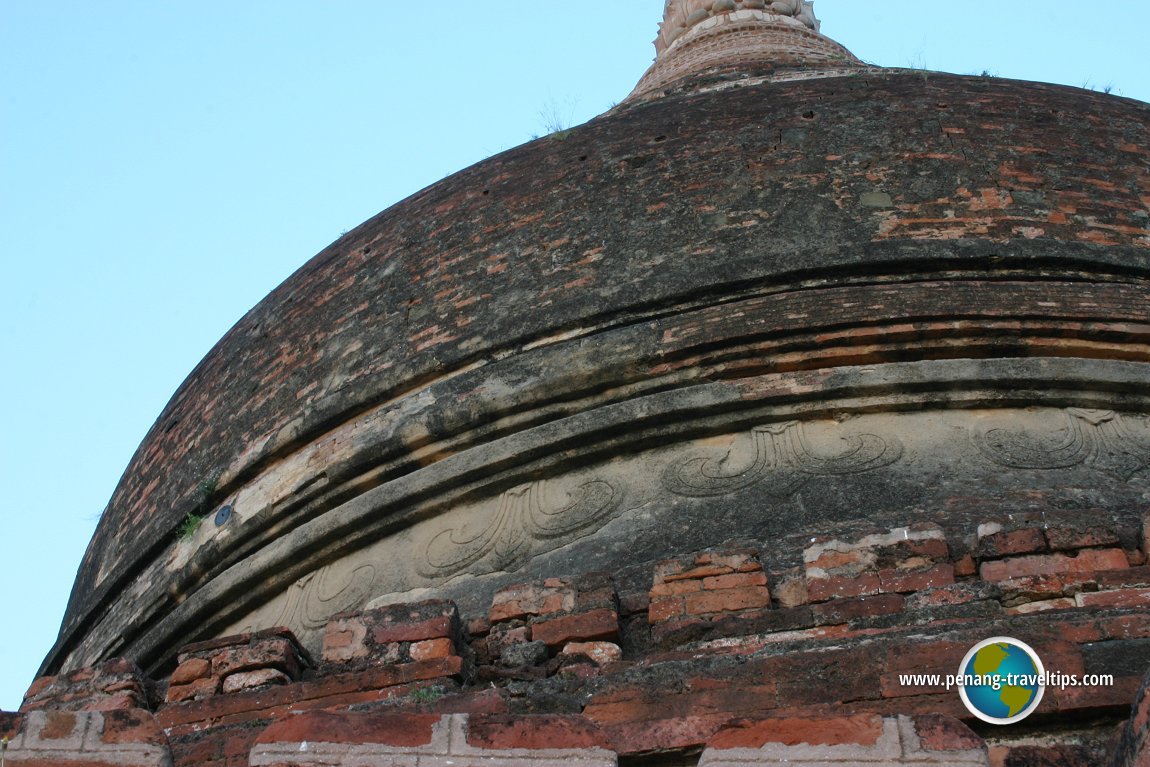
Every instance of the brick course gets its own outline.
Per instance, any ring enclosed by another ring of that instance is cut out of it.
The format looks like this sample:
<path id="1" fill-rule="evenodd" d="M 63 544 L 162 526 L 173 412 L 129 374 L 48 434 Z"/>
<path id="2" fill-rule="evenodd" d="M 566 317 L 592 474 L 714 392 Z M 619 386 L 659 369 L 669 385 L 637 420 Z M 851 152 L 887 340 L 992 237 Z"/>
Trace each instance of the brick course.
<path id="1" fill-rule="evenodd" d="M 851 717 L 816 719 L 784 719 L 764 720 L 721 732 L 712 740 L 699 762 L 700 767 L 733 767 L 758 764 L 785 764 L 797 767 L 818 767 L 829 764 L 933 764 L 990 766 L 987 748 L 980 738 L 957 720 L 942 716 L 883 718 L 873 714 L 862 714 Z"/>
<path id="2" fill-rule="evenodd" d="M 117 709 L 105 711 L 34 710 L 17 716 L 0 714 L 0 737 L 5 737 L 3 756 L 6 763 L 18 767 L 86 767 L 115 765 L 119 767 L 173 767 L 167 738 L 149 711 L 138 709 Z"/>
<path id="3" fill-rule="evenodd" d="M 176 702 L 287 684 L 300 678 L 304 670 L 314 664 L 309 655 L 299 644 L 289 630 L 280 628 L 232 636 L 190 645 L 182 649 L 177 658 L 179 664 L 170 678 L 166 696 L 167 702 Z"/>
<path id="4" fill-rule="evenodd" d="M 579 717 L 502 717 L 455 715 L 433 717 L 394 715 L 313 713 L 271 727 L 261 735 L 251 754 L 251 767 L 351 764 L 372 764 L 473 767 L 501 764 L 510 767 L 558 767 L 565 764 L 580 767 L 614 767 L 617 763 L 615 754 L 607 749 L 605 739 L 594 725 Z M 338 738 L 333 746 L 331 733 Z"/>
<path id="5" fill-rule="evenodd" d="M 1112 545 L 1130 532 L 1096 527 L 1054 536 L 987 520 L 971 531 L 980 567 L 956 582 L 947 567 L 972 554 L 950 544 L 950 535 L 932 525 L 818 539 L 805 545 L 802 567 L 767 571 L 754 548 L 713 549 L 652 564 L 649 611 L 621 624 L 613 580 L 602 574 L 510 585 L 494 595 L 491 611 L 469 639 L 454 604 L 441 599 L 336 615 L 325 634 L 323 661 L 317 667 L 284 629 L 190 644 L 179 653 L 165 702 L 154 715 L 137 710 L 141 732 L 166 731 L 174 765 L 320 764 L 337 758 L 455 760 L 502 758 L 527 767 L 569 759 L 608 764 L 619 754 L 704 748 L 707 765 L 781 758 L 876 759 L 895 728 L 906 760 L 915 749 L 959 754 L 955 763 L 981 763 L 982 745 L 947 719 L 965 712 L 954 691 L 901 684 L 900 673 L 951 674 L 970 646 L 989 635 L 1017 636 L 1036 648 L 1050 671 L 1115 674 L 1113 687 L 1048 689 L 1042 710 L 1061 714 L 1114 709 L 1134 697 L 1150 658 L 1150 619 L 1143 608 L 1150 585 L 1150 567 L 1128 565 L 1129 553 Z M 72 708 L 105 706 L 108 691 L 146 689 L 153 685 L 128 663 L 117 662 L 35 682 L 28 698 L 44 709 L 0 720 L 16 747 L 33 713 L 40 738 L 79 749 L 83 736 Z M 999 745 L 991 763 L 1029 764 L 1044 758 L 1086 759 L 1075 745 Z M 515 696 L 547 681 L 548 696 L 526 704 Z M 885 591 L 891 572 L 923 576 Z M 443 745 L 452 728 L 466 736 L 458 753 Z M 680 611 L 660 620 L 659 609 L 666 599 L 679 600 Z M 787 599 L 773 598 L 770 581 L 786 584 Z M 852 597 L 852 580 L 879 590 Z M 314 746 L 320 730 L 343 745 Z M 1038 571 L 1030 575 L 983 581 L 980 576 Z M 663 631 L 653 647 L 634 634 Z M 478 683 L 469 682 L 473 657 Z M 125 743 L 138 736 L 122 727 Z M 307 741 L 307 754 L 290 751 Z M 834 715 L 845 704 L 854 713 Z M 184 696 L 199 685 L 204 694 Z"/>

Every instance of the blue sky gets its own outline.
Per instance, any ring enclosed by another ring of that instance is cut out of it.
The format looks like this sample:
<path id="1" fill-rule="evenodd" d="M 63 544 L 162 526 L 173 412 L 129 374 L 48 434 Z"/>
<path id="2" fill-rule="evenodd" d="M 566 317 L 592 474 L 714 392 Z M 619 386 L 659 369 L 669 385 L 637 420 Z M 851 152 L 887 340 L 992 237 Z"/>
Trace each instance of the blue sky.
<path id="1" fill-rule="evenodd" d="M 398 0 L 133 0 L 0 0 L 0 316 L 4 353 L 0 389 L 0 614 L 0 709 L 14 710 L 55 636 L 77 565 L 97 519 L 132 453 L 177 386 L 220 336 L 264 295 L 343 231 L 444 176 L 542 133 L 554 115 L 569 124 L 585 121 L 625 97 L 650 62 L 662 0 L 585 0 L 578 2 L 403 3 Z M 875 64 L 1058 82 L 1150 101 L 1144 31 L 1150 28 L 1150 2 L 1118 0 L 1094 6 L 1071 0 L 1021 0 L 982 4 L 919 0 L 817 0 L 823 32 Z"/>

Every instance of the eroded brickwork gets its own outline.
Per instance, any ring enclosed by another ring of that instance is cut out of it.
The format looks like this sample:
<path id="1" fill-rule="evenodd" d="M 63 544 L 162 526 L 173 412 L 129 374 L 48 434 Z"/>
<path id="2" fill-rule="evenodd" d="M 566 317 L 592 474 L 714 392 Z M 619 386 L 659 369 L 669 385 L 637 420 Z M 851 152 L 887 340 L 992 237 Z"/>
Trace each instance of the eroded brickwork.
<path id="1" fill-rule="evenodd" d="M 51 709 L 32 711 L 16 715 L 0 713 L 0 735 L 2 739 L 4 763 L 19 767 L 94 767 L 101 765 L 120 767 L 172 767 L 172 760 L 166 737 L 149 711 L 140 709 L 121 709 L 109 711 L 72 711 Z"/>
<path id="2" fill-rule="evenodd" d="M 115 764 L 188 766 L 408 764 L 615 765 L 619 756 L 659 753 L 713 767 L 760 764 L 946 764 L 1003 767 L 1092 764 L 1136 765 L 1145 757 L 1146 672 L 1150 665 L 1150 615 L 1143 609 L 1150 586 L 1143 529 L 1117 529 L 1082 516 L 1080 525 L 1047 526 L 1041 512 L 984 518 L 958 537 L 931 523 L 813 537 L 798 555 L 802 566 L 776 568 L 752 545 L 717 547 L 653 564 L 646 599 L 620 594 L 610 574 L 594 573 L 517 584 L 497 591 L 485 614 L 461 619 L 453 603 L 437 599 L 340 614 L 328 623 L 322 656 L 313 662 L 284 629 L 248 634 L 187 646 L 168 680 L 165 704 L 107 712 L 110 690 L 143 690 L 155 685 L 126 661 L 38 681 L 29 692 L 24 713 L 3 717 L 11 764 Z M 994 635 L 1018 637 L 1036 649 L 1049 672 L 1113 675 L 1113 684 L 1047 689 L 1033 727 L 1013 742 L 1005 729 L 986 742 L 960 722 L 975 723 L 952 688 L 902 679 L 902 674 L 953 674 L 973 644 Z"/>
<path id="3" fill-rule="evenodd" d="M 782 718 L 746 724 L 719 732 L 699 760 L 699 767 L 739 767 L 743 765 L 785 764 L 791 767 L 821 767 L 832 764 L 875 765 L 935 765 L 991 767 L 986 747 L 978 736 L 956 720 L 940 715 L 883 718 L 873 713 L 834 719 L 794 719 Z"/>

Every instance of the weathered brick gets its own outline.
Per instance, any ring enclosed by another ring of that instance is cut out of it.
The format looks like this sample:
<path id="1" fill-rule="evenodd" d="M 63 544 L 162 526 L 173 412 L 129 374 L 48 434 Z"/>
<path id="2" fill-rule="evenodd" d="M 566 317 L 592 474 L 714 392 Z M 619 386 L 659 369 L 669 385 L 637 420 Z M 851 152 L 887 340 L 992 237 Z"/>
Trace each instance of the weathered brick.
<path id="1" fill-rule="evenodd" d="M 1120 538 L 1114 530 L 1100 527 L 1093 527 L 1085 529 L 1077 529 L 1072 527 L 1052 526 L 1045 531 L 1051 549 L 1055 551 L 1065 551 L 1086 548 L 1115 547 L 1120 545 Z"/>
<path id="2" fill-rule="evenodd" d="M 630 616 L 648 612 L 650 601 L 650 595 L 648 592 L 636 591 L 629 591 L 619 594 L 619 611 L 622 616 Z"/>
<path id="3" fill-rule="evenodd" d="M 609 573 L 593 571 L 577 576 L 571 580 L 575 590 L 575 612 L 585 612 L 596 609 L 603 608 L 618 609 L 618 597 L 613 579 Z"/>
<path id="4" fill-rule="evenodd" d="M 450 638 L 439 638 L 413 642 L 408 650 L 413 661 L 420 661 L 447 657 L 458 654 L 455 644 Z"/>
<path id="5" fill-rule="evenodd" d="M 884 732 L 882 716 L 865 713 L 833 719 L 779 718 L 750 722 L 722 730 L 709 741 L 708 746 L 714 749 L 725 750 L 738 748 L 758 749 L 769 743 L 789 745 L 807 744 L 812 745 L 833 745 L 854 744 L 868 746 L 876 744 Z"/>
<path id="6" fill-rule="evenodd" d="M 181 734 L 200 730 L 207 723 L 235 724 L 274 716 L 282 709 L 289 706 L 296 711 L 378 701 L 390 697 L 394 692 L 393 688 L 403 691 L 409 685 L 434 681 L 451 686 L 465 675 L 465 665 L 461 657 L 453 656 L 448 658 L 386 666 L 369 666 L 344 672 L 320 674 L 314 679 L 252 691 L 245 691 L 165 706 L 157 711 L 157 719 L 164 729 Z"/>
<path id="7" fill-rule="evenodd" d="M 149 692 L 150 682 L 136 664 L 125 659 L 115 658 L 96 665 L 49 677 L 44 677 L 35 681 L 25 696 L 21 711 L 28 711 L 54 709 L 75 711 L 86 710 L 90 711 L 137 708 L 146 708 L 150 705 Z"/>
<path id="8" fill-rule="evenodd" d="M 814 602 L 886 592 L 908 592 L 944 585 L 954 580 L 953 566 L 949 561 L 949 549 L 941 528 L 932 524 L 920 524 L 865 536 L 857 540 L 819 539 L 804 549 L 803 555 L 809 601 Z"/>
<path id="9" fill-rule="evenodd" d="M 914 729 L 924 750 L 937 752 L 956 751 L 984 750 L 986 745 L 982 738 L 961 722 L 952 717 L 940 714 L 921 714 L 912 717 Z"/>
<path id="10" fill-rule="evenodd" d="M 811 610 L 816 623 L 823 624 L 845 623 L 856 619 L 896 614 L 904 609 L 906 600 L 899 594 L 878 594 L 851 598 L 838 599 L 812 605 Z"/>
<path id="11" fill-rule="evenodd" d="M 548 649 L 545 643 L 541 641 L 531 641 L 522 643 L 511 644 L 503 647 L 494 660 L 500 666 L 513 669 L 520 669 L 539 666 L 548 660 Z"/>
<path id="12" fill-rule="evenodd" d="M 489 647 L 496 653 L 505 645 L 531 641 L 531 631 L 530 626 L 504 623 L 493 626 L 488 636 Z"/>
<path id="13" fill-rule="evenodd" d="M 882 585 L 877 573 L 865 573 L 857 576 L 823 577 L 807 577 L 807 592 L 809 601 L 813 603 L 838 598 L 853 597 L 882 592 Z"/>
<path id="14" fill-rule="evenodd" d="M 492 624 L 512 619 L 525 619 L 531 617 L 572 611 L 575 607 L 576 593 L 574 586 L 567 580 L 552 578 L 539 583 L 519 584 L 500 589 L 494 596 L 488 616 Z"/>
<path id="15" fill-rule="evenodd" d="M 972 576 L 977 573 L 977 565 L 973 557 L 969 553 L 954 561 L 954 576 L 957 578 L 963 578 Z"/>
<path id="16" fill-rule="evenodd" d="M 686 603 L 684 597 L 678 596 L 667 597 L 662 596 L 652 598 L 649 606 L 648 615 L 649 622 L 653 624 L 662 622 L 681 617 L 686 615 Z"/>
<path id="17" fill-rule="evenodd" d="M 838 571 L 853 568 L 857 573 L 872 564 L 872 560 L 867 557 L 865 549 L 843 550 L 827 549 L 820 552 L 816 558 L 807 562 L 808 567 L 831 571 Z"/>
<path id="18" fill-rule="evenodd" d="M 1072 574 L 1056 574 L 1054 575 L 1040 575 L 1011 578 L 1000 581 L 983 581 L 989 585 L 998 586 L 1001 592 L 1001 600 L 1004 606 L 1010 607 L 1029 602 L 1040 601 L 1072 595 L 1082 588 L 1086 580 L 1086 576 L 1080 578 Z"/>
<path id="19" fill-rule="evenodd" d="M 331 619 L 325 628 L 322 647 L 322 657 L 324 661 L 344 662 L 367 657 L 369 653 L 366 643 L 367 631 L 366 622 L 359 616 L 342 616 Z"/>
<path id="20" fill-rule="evenodd" d="M 604 666 L 609 663 L 616 662 L 622 659 L 622 651 L 619 645 L 609 642 L 568 642 L 560 652 L 560 656 L 576 656 L 581 655 L 587 657 L 599 666 Z"/>
<path id="21" fill-rule="evenodd" d="M 1150 637 L 1150 615 L 1143 612 L 1136 611 L 1128 613 L 1111 616 L 1099 619 L 1095 624 L 1098 630 L 1098 637 L 1110 639 L 1145 638 Z"/>
<path id="22" fill-rule="evenodd" d="M 1028 614 L 1053 610 L 1069 609 L 1077 607 L 1075 599 L 1063 597 L 1051 599 L 1027 602 L 1021 603 L 1006 609 L 1008 614 Z"/>
<path id="23" fill-rule="evenodd" d="M 44 712 L 46 718 L 41 727 L 39 734 L 41 740 L 58 740 L 71 738 L 74 734 L 83 719 L 73 712 L 49 710 Z"/>
<path id="24" fill-rule="evenodd" d="M 423 602 L 394 604 L 368 610 L 338 614 L 331 619 L 325 628 L 323 658 L 328 665 L 358 667 L 367 664 L 389 664 L 430 659 L 428 653 L 444 653 L 449 645 L 456 655 L 464 639 L 463 630 L 455 604 L 445 600 L 429 600 Z"/>
<path id="25" fill-rule="evenodd" d="M 229 648 L 223 648 L 211 657 L 213 675 L 223 677 L 235 672 L 262 669 L 272 667 L 280 668 L 293 677 L 299 677 L 300 664 L 294 643 L 282 637 L 270 637 L 263 639 L 255 639 L 250 644 Z"/>
<path id="26" fill-rule="evenodd" d="M 853 716 L 817 716 L 779 720 L 774 731 L 761 732 L 758 737 L 725 742 L 726 731 L 718 735 L 699 760 L 700 767 L 735 767 L 751 764 L 798 764 L 802 765 L 861 764 L 887 765 L 900 764 L 935 764 L 987 766 L 986 744 L 957 720 L 938 715 L 929 723 L 920 722 L 905 716 L 882 718 L 876 714 L 860 714 Z M 762 726 L 752 722 L 744 727 L 750 731 Z"/>
<path id="27" fill-rule="evenodd" d="M 720 564 L 699 565 L 678 571 L 660 575 L 660 571 L 656 569 L 656 577 L 664 582 L 672 582 L 689 579 L 699 579 L 734 573 L 736 569 Z"/>
<path id="28" fill-rule="evenodd" d="M 1144 588 L 1136 588 L 1132 589 L 1123 589 L 1094 592 L 1079 592 L 1071 602 L 1081 607 L 1110 607 L 1144 609 L 1150 605 L 1150 589 Z"/>
<path id="29" fill-rule="evenodd" d="M 602 727 L 618 751 L 631 753 L 702 745 L 725 725 L 736 718 L 764 714 L 777 706 L 774 683 L 753 672 L 739 679 L 719 678 L 715 679 L 691 678 L 673 690 L 643 686 L 629 686 L 593 695 L 583 714 Z"/>
<path id="30" fill-rule="evenodd" d="M 704 587 L 704 579 L 689 579 L 687 580 L 681 580 L 665 582 L 658 582 L 653 585 L 649 593 L 652 598 L 668 596 L 686 595 L 687 594 L 702 591 Z"/>
<path id="31" fill-rule="evenodd" d="M 1082 574 L 1108 570 L 1129 568 L 1129 564 L 1123 549 L 1087 549 L 1072 557 L 1061 553 L 1015 557 L 982 563 L 980 567 L 980 575 L 984 580 L 997 581 L 1036 575 Z"/>
<path id="32" fill-rule="evenodd" d="M 1100 764 L 1097 750 L 1084 746 L 1067 744 L 1056 744 L 1045 746 L 1023 745 L 1010 747 L 1001 757 L 1003 767 L 1095 767 Z"/>
<path id="33" fill-rule="evenodd" d="M 57 680 L 57 676 L 53 675 L 49 675 L 36 678 L 26 692 L 24 696 L 25 699 L 34 699 L 41 695 L 46 690 L 54 684 Z"/>
<path id="34" fill-rule="evenodd" d="M 761 570 L 752 572 L 725 574 L 727 575 L 704 577 L 701 582 L 703 590 L 739 589 L 753 587 L 767 587 L 767 577 Z"/>
<path id="35" fill-rule="evenodd" d="M 881 679 L 881 693 L 883 697 L 891 698 L 943 692 L 943 689 L 927 685 L 919 686 L 901 684 L 899 674 L 938 674 L 944 677 L 955 672 L 973 642 L 954 640 L 928 640 L 894 644 L 889 648 Z"/>
<path id="36" fill-rule="evenodd" d="M 410 623 L 396 622 L 388 622 L 381 625 L 369 625 L 369 634 L 372 645 L 379 647 L 394 643 L 418 641 L 452 636 L 456 632 L 458 625 L 458 618 L 454 616 L 438 616 L 422 620 L 414 621 Z"/>
<path id="37" fill-rule="evenodd" d="M 652 625 L 680 619 L 685 616 L 721 614 L 769 607 L 771 599 L 766 575 L 763 571 L 756 552 L 748 549 L 703 552 L 663 562 L 656 566 L 654 582 L 650 592 L 651 600 L 648 610 L 648 620 Z"/>
<path id="38" fill-rule="evenodd" d="M 1100 572 L 1091 574 L 1090 579 L 1098 585 L 1102 590 L 1124 587 L 1150 587 L 1150 567 L 1142 566 L 1133 566 L 1129 568 Z"/>
<path id="39" fill-rule="evenodd" d="M 954 583 L 954 570 L 952 565 L 948 563 L 943 563 L 921 570 L 885 570 L 879 571 L 878 576 L 882 591 L 902 593 L 920 591 L 949 585 Z"/>
<path id="40" fill-rule="evenodd" d="M 405 642 L 454 636 L 459 630 L 459 618 L 455 603 L 445 600 L 429 600 L 421 602 L 394 604 L 360 612 L 372 640 L 377 645 L 395 642 Z"/>
<path id="41" fill-rule="evenodd" d="M 15 736 L 13 742 L 3 742 L 3 760 L 8 764 L 32 767 L 96 767 L 114 764 L 123 767 L 170 767 L 172 762 L 167 739 L 149 712 L 141 708 L 110 711 L 34 711 L 20 717 L 18 730 L 14 732 L 0 732 L 2 736 Z M 8 730 L 6 716 L 0 714 L 0 731 Z"/>
<path id="42" fill-rule="evenodd" d="M 1041 527 L 1026 527 L 1018 529 L 1003 530 L 1000 525 L 984 525 L 980 526 L 977 551 L 980 558 L 985 559 L 999 558 L 1011 555 L 1043 552 L 1047 550 L 1047 540 Z"/>
<path id="43" fill-rule="evenodd" d="M 1150 762 L 1150 672 L 1143 677 L 1134 699 L 1131 712 L 1128 720 L 1120 727 L 1113 740 L 1112 759 L 1111 764 L 1115 767 L 1141 767 Z"/>
<path id="44" fill-rule="evenodd" d="M 210 658 L 215 651 L 225 648 L 248 644 L 256 634 L 252 632 L 244 632 L 236 634 L 213 638 L 185 645 L 180 649 L 177 655 L 177 661 L 181 663 L 192 657 Z M 290 630 L 282 627 L 264 632 L 270 635 L 280 635 L 285 632 L 290 634 Z"/>
<path id="45" fill-rule="evenodd" d="M 670 582 L 688 579 L 699 579 L 743 572 L 753 572 L 761 569 L 757 551 L 750 549 L 732 549 L 700 552 L 693 555 L 660 562 L 655 569 L 655 582 Z"/>
<path id="46" fill-rule="evenodd" d="M 213 730 L 201 731 L 193 736 L 175 739 L 172 745 L 172 753 L 176 765 L 193 765 L 209 767 L 220 767 L 223 757 L 223 748 L 225 735 L 219 729 L 213 728 Z"/>
<path id="47" fill-rule="evenodd" d="M 619 631 L 618 615 L 615 610 L 605 608 L 543 620 L 537 619 L 531 623 L 532 640 L 543 641 L 549 648 L 555 648 L 572 641 L 612 640 L 618 637 Z"/>
<path id="48" fill-rule="evenodd" d="M 223 679 L 222 692 L 226 694 L 273 685 L 281 685 L 288 684 L 291 680 L 289 676 L 276 668 L 262 668 L 253 670 L 236 672 L 230 674 Z"/>
<path id="49" fill-rule="evenodd" d="M 765 586 L 751 586 L 740 588 L 732 588 L 714 591 L 706 591 L 695 594 L 689 594 L 684 597 L 687 615 L 703 615 L 739 611 L 769 607 L 771 603 L 769 592 Z"/>
<path id="50" fill-rule="evenodd" d="M 173 684 L 169 685 L 165 698 L 168 703 L 175 703 L 202 698 L 218 694 L 221 690 L 221 681 L 219 677 L 212 676 L 197 679 L 185 684 Z"/>
<path id="51" fill-rule="evenodd" d="M 169 680 L 170 684 L 177 685 L 187 684 L 199 679 L 208 678 L 211 674 L 211 663 L 207 659 L 199 658 L 189 658 L 179 665 L 172 674 Z"/>
<path id="52" fill-rule="evenodd" d="M 432 740 L 433 729 L 440 721 L 440 715 L 381 712 L 352 712 L 310 711 L 297 715 L 287 716 L 274 722 L 261 733 L 256 742 L 260 744 L 287 742 L 321 742 L 354 744 L 375 743 L 401 747 L 427 746 Z"/>
<path id="53" fill-rule="evenodd" d="M 776 580 L 772 589 L 773 594 L 782 608 L 788 608 L 806 604 L 808 600 L 807 585 L 805 575 L 801 569 L 794 570 L 775 575 Z"/>
<path id="54" fill-rule="evenodd" d="M 474 637 L 487 635 L 491 628 L 491 623 L 487 616 L 479 616 L 468 621 L 466 627 L 466 632 L 468 636 Z"/>
<path id="55" fill-rule="evenodd" d="M 978 601 L 997 600 L 1002 596 L 1002 589 L 996 584 L 979 581 L 971 581 L 949 584 L 934 588 L 925 589 L 906 596 L 906 603 L 907 609 L 916 610 L 921 608 L 965 604 Z"/>
<path id="56" fill-rule="evenodd" d="M 170 683 L 166 697 L 169 702 L 177 702 L 207 697 L 221 690 L 223 680 L 239 673 L 273 671 L 278 672 L 255 675 L 271 678 L 299 679 L 304 668 L 311 666 L 311 659 L 289 630 L 280 627 L 256 632 L 223 637 L 186 646 L 179 653 L 180 666 L 188 673 L 203 673 L 203 665 L 194 663 L 197 659 L 211 664 L 210 676 L 203 676 L 184 683 Z M 240 689 L 240 681 L 249 677 L 242 676 L 232 682 L 231 690 Z"/>
<path id="57" fill-rule="evenodd" d="M 0 738 L 14 739 L 24 728 L 26 715 L 20 713 L 0 711 Z"/>
<path id="58" fill-rule="evenodd" d="M 570 715 L 520 715 L 512 717 L 497 714 L 447 715 L 433 721 L 405 719 L 403 715 L 325 712 L 322 717 L 305 715 L 289 727 L 281 721 L 268 728 L 252 749 L 251 763 L 273 767 L 278 764 L 315 766 L 336 764 L 457 765 L 464 767 L 505 764 L 557 767 L 568 763 L 586 767 L 608 767 L 616 762 L 614 754 L 606 748 L 608 740 L 597 726 L 582 717 Z M 400 733 L 410 729 L 416 734 L 416 738 L 400 738 Z"/>
<path id="59" fill-rule="evenodd" d="M 467 744 L 471 747 L 492 750 L 531 749 L 609 749 L 611 744 L 599 726 L 581 715 L 472 715 L 469 719 L 467 729 Z"/>

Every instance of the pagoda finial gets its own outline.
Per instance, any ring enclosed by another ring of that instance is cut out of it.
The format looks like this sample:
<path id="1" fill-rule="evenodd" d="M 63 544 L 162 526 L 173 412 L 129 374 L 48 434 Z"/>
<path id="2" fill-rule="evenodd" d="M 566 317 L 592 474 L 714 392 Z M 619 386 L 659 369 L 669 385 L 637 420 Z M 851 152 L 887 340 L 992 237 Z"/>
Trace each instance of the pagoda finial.
<path id="1" fill-rule="evenodd" d="M 813 0 L 667 0 L 658 36 L 654 42 L 657 59 L 628 98 L 650 98 L 658 95 L 668 87 L 694 75 L 706 73 L 748 74 L 765 70 L 824 70 L 862 65 L 845 48 L 820 34 L 820 23 L 815 16 Z"/>
<path id="2" fill-rule="evenodd" d="M 662 55 L 676 40 L 693 27 L 711 18 L 743 10 L 749 10 L 767 14 L 795 19 L 813 31 L 819 32 L 820 23 L 814 15 L 813 0 L 777 0 L 771 3 L 764 0 L 667 0 L 663 20 L 660 24 L 660 32 L 654 43 L 658 55 Z"/>

